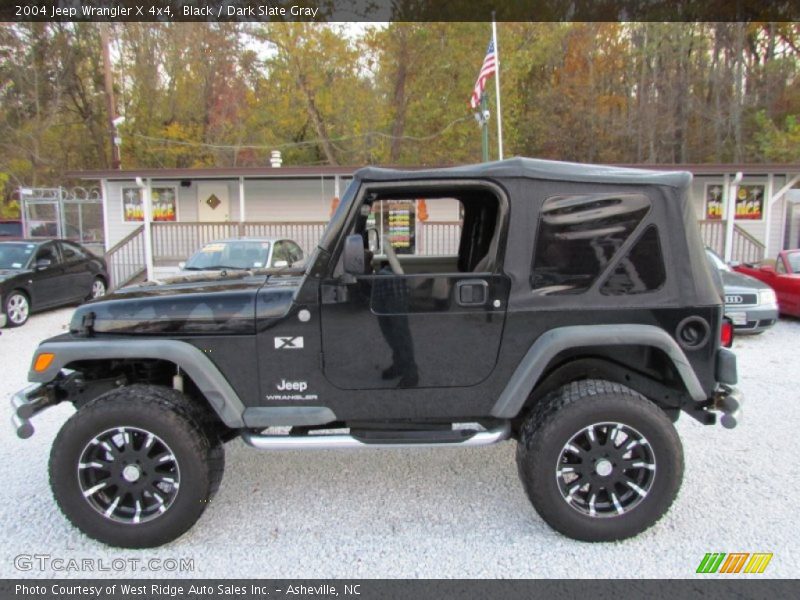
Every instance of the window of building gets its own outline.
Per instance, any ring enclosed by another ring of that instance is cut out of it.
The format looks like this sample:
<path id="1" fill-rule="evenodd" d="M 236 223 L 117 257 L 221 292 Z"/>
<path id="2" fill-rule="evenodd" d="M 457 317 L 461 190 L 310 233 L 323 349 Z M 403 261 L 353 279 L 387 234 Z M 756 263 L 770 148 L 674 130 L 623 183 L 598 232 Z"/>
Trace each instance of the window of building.
<path id="1" fill-rule="evenodd" d="M 531 277 L 531 285 L 535 293 L 540 295 L 579 294 L 589 289 L 612 260 L 619 249 L 641 222 L 650 209 L 650 201 L 646 196 L 639 194 L 581 194 L 549 197 L 544 203 L 541 211 L 534 253 Z"/>

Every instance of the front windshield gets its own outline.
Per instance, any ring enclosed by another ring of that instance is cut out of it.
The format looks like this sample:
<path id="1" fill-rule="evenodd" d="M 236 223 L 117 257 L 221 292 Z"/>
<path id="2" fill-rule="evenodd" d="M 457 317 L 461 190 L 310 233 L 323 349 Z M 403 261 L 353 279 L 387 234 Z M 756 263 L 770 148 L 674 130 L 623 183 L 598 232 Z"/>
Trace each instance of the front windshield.
<path id="1" fill-rule="evenodd" d="M 190 258 L 184 266 L 185 270 L 256 269 L 266 268 L 269 251 L 270 243 L 265 241 L 230 241 L 228 242 L 216 242 L 208 244 Z"/>
<path id="2" fill-rule="evenodd" d="M 36 244 L 28 243 L 2 243 L 0 246 L 0 269 L 20 269 L 25 268 L 36 248 Z"/>
<path id="3" fill-rule="evenodd" d="M 709 258 L 714 265 L 718 270 L 728 271 L 732 270 L 730 268 L 716 253 L 709 249 L 707 249 L 707 254 Z"/>
<path id="4" fill-rule="evenodd" d="M 786 253 L 787 262 L 789 263 L 790 271 L 793 273 L 800 273 L 800 251 L 796 252 Z"/>

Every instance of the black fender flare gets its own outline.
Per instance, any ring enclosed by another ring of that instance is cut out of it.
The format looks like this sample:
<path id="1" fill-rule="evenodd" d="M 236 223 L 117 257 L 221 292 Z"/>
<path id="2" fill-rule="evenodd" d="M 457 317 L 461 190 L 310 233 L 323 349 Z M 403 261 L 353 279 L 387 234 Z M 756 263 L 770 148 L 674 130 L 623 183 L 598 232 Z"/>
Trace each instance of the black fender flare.
<path id="1" fill-rule="evenodd" d="M 707 396 L 684 352 L 673 338 L 662 329 L 651 325 L 634 324 L 570 326 L 552 329 L 540 336 L 523 357 L 491 411 L 491 417 L 510 419 L 517 416 L 552 360 L 562 351 L 578 347 L 622 345 L 636 345 L 653 347 L 664 352 L 672 362 L 683 382 L 690 397 L 698 403 L 706 400 Z"/>
<path id="2" fill-rule="evenodd" d="M 74 362 L 79 361 L 118 359 L 156 359 L 168 361 L 175 364 L 189 376 L 203 394 L 219 417 L 230 428 L 241 428 L 245 426 L 244 416 L 245 406 L 232 387 L 213 362 L 198 348 L 186 342 L 175 340 L 130 340 L 103 340 L 94 339 L 82 341 L 43 342 L 37 349 L 36 356 L 43 353 L 52 353 L 54 358 L 51 364 L 41 373 L 31 369 L 28 376 L 29 381 L 39 383 L 47 383 L 55 379 L 61 369 Z"/>

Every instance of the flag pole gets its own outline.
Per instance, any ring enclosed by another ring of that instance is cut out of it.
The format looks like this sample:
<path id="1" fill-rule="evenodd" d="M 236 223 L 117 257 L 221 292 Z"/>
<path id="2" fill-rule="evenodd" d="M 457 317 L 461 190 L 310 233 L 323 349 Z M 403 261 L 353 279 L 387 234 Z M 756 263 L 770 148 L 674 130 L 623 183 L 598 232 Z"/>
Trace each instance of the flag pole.
<path id="1" fill-rule="evenodd" d="M 489 130 L 487 113 L 488 115 L 488 105 L 487 96 L 484 92 L 481 96 L 480 110 L 481 114 L 482 146 L 482 162 L 488 162 L 489 158 Z"/>
<path id="2" fill-rule="evenodd" d="M 495 74 L 496 94 L 497 125 L 498 137 L 498 147 L 499 159 L 503 160 L 504 156 L 503 149 L 502 126 L 501 106 L 500 95 L 500 66 L 499 49 L 497 35 L 497 30 L 495 18 L 495 11 L 492 11 L 492 26 L 493 42 L 495 54 L 495 58 L 496 70 Z"/>

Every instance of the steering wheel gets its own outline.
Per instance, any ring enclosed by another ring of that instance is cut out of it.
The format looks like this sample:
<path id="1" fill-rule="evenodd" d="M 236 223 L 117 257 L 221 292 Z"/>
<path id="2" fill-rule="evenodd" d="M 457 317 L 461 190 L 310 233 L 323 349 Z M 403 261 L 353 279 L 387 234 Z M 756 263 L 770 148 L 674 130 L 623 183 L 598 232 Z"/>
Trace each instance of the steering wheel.
<path id="1" fill-rule="evenodd" d="M 383 235 L 382 240 L 382 246 L 393 274 L 398 275 L 404 275 L 404 271 L 392 246 L 387 235 Z"/>

